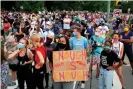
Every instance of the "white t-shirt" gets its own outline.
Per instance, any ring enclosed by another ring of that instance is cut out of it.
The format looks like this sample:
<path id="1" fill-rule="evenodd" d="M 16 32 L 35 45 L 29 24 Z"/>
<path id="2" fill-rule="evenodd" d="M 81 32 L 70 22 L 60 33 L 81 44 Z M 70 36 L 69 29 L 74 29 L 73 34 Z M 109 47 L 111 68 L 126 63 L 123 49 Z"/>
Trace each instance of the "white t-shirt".
<path id="1" fill-rule="evenodd" d="M 31 21 L 31 28 L 34 28 L 36 23 L 34 20 L 32 23 Z"/>
<path id="2" fill-rule="evenodd" d="M 121 42 L 117 42 L 119 43 L 113 43 L 112 48 L 112 49 L 120 58 L 120 53 L 123 46 L 123 43 Z"/>
<path id="3" fill-rule="evenodd" d="M 65 18 L 63 21 L 64 23 L 63 28 L 66 29 L 70 29 L 70 24 L 71 20 L 69 18 Z"/>

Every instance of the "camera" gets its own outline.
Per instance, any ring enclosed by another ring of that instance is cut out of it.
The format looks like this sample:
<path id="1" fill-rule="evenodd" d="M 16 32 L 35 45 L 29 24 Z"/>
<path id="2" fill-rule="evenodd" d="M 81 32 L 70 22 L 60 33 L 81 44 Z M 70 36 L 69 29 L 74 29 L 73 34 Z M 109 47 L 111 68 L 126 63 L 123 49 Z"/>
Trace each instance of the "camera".
<path id="1" fill-rule="evenodd" d="M 96 42 L 97 44 L 97 42 L 93 40 L 93 45 L 92 46 L 94 50 L 97 46 Z"/>

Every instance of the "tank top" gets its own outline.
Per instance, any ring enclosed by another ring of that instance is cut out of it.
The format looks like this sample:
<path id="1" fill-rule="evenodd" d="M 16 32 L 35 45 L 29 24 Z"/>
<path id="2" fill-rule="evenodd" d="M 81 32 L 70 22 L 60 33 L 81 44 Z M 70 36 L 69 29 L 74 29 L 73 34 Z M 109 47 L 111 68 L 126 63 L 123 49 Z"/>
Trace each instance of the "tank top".
<path id="1" fill-rule="evenodd" d="M 44 60 L 46 56 L 46 52 L 44 46 L 42 46 L 35 49 L 35 64 L 37 64 L 41 61 L 40 60 L 37 54 L 37 51 L 41 52 L 42 56 L 43 54 Z"/>
<path id="2" fill-rule="evenodd" d="M 30 60 L 28 57 L 27 52 L 27 51 L 26 49 L 25 55 L 21 57 L 22 56 L 18 56 L 20 55 L 18 54 L 17 58 L 19 62 L 19 65 L 21 65 Z"/>
<path id="3" fill-rule="evenodd" d="M 117 42 L 119 43 L 113 43 L 112 48 L 113 51 L 120 57 L 121 48 L 123 47 L 123 43 L 121 42 Z"/>

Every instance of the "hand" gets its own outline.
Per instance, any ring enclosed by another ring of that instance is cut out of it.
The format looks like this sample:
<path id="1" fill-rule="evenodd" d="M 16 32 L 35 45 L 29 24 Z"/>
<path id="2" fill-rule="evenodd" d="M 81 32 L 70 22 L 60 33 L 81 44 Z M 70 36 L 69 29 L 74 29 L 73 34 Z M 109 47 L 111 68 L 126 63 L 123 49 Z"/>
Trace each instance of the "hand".
<path id="1" fill-rule="evenodd" d="M 40 69 L 42 67 L 38 65 L 35 65 L 36 70 L 37 69 Z"/>
<path id="2" fill-rule="evenodd" d="M 6 41 L 4 44 L 4 47 L 7 43 Z"/>
<path id="3" fill-rule="evenodd" d="M 119 63 L 115 63 L 114 61 L 113 66 L 115 69 L 117 67 Z"/>
<path id="4" fill-rule="evenodd" d="M 99 42 L 95 43 L 98 45 L 96 46 L 100 46 L 100 43 Z"/>
<path id="5" fill-rule="evenodd" d="M 16 50 L 17 53 L 21 52 L 20 51 L 20 49 Z"/>

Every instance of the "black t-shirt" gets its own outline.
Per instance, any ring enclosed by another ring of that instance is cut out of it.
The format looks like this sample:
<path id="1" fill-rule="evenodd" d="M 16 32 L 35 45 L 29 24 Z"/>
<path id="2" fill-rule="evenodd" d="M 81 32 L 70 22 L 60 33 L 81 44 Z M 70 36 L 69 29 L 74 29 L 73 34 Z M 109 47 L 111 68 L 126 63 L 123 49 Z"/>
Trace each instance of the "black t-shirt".
<path id="1" fill-rule="evenodd" d="M 100 59 L 101 57 L 101 64 L 102 68 L 106 69 L 108 66 L 112 66 L 114 62 L 119 62 L 120 60 L 120 59 L 117 54 L 113 51 L 110 51 L 108 54 L 106 51 L 102 51 L 101 54 Z"/>
<path id="2" fill-rule="evenodd" d="M 44 45 L 46 49 L 46 54 L 51 64 L 52 63 L 53 65 L 53 60 L 52 53 L 55 48 L 56 48 L 56 44 L 54 43 L 52 44 L 51 44 L 48 46 L 47 47 L 44 43 Z"/>

